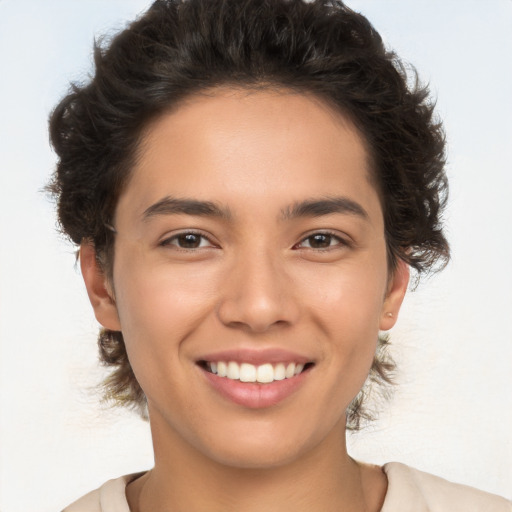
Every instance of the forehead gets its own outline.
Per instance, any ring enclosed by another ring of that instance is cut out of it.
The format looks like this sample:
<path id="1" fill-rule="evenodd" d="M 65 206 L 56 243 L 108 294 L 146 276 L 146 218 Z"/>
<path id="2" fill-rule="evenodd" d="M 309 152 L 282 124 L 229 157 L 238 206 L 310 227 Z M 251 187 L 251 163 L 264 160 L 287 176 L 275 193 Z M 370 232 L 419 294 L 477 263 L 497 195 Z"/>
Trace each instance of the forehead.
<path id="1" fill-rule="evenodd" d="M 372 201 L 377 194 L 371 182 L 370 160 L 365 141 L 350 120 L 315 96 L 283 90 L 244 90 L 223 88 L 192 96 L 172 111 L 162 115 L 146 128 L 136 163 L 129 183 L 121 197 L 118 207 L 127 206 L 140 212 L 166 195 L 213 201 L 234 206 L 262 206 L 278 199 L 292 203 L 311 196 L 354 195 L 364 202 Z"/>
<path id="2" fill-rule="evenodd" d="M 191 134 L 195 137 L 193 143 L 223 143 L 242 144 L 250 148 L 260 142 L 270 148 L 264 136 L 272 131 L 274 136 L 279 131 L 279 143 L 288 143 L 293 136 L 297 141 L 295 151 L 302 152 L 298 142 L 303 139 L 309 140 L 308 147 L 302 147 L 302 151 L 308 152 L 322 140 L 324 151 L 329 144 L 338 146 L 344 151 L 349 143 L 362 159 L 370 161 L 366 140 L 347 115 L 338 108 L 319 97 L 310 93 L 298 92 L 283 88 L 269 88 L 257 89 L 253 88 L 219 87 L 188 96 L 170 111 L 162 114 L 146 127 L 142 134 L 141 156 L 147 158 L 150 151 L 165 138 L 168 144 L 172 139 L 182 141 L 186 138 L 192 142 Z M 341 140 L 340 134 L 345 140 Z"/>

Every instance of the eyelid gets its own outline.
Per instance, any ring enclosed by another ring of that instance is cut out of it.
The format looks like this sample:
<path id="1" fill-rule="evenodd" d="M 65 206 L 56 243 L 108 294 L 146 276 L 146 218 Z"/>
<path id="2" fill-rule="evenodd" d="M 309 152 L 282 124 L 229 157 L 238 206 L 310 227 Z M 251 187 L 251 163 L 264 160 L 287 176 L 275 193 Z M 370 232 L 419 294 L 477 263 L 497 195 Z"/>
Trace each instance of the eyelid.
<path id="1" fill-rule="evenodd" d="M 179 230 L 168 233 L 158 241 L 157 245 L 161 247 L 167 247 L 172 246 L 179 250 L 184 251 L 196 251 L 200 249 L 204 249 L 214 247 L 219 247 L 219 244 L 213 241 L 213 236 L 202 231 L 198 229 L 190 228 L 185 228 L 180 230 Z M 176 240 L 181 236 L 191 234 L 199 236 L 207 240 L 211 247 L 188 248 L 180 247 L 176 244 L 171 243 Z"/>
<path id="2" fill-rule="evenodd" d="M 341 247 L 352 247 L 352 242 L 348 236 L 332 230 L 327 229 L 325 230 L 319 229 L 321 230 L 315 230 L 302 236 L 299 242 L 293 247 L 299 249 L 310 249 L 318 252 L 321 251 L 325 251 L 335 249 Z M 336 239 L 339 243 L 335 244 L 335 245 L 324 248 L 300 247 L 300 245 L 310 238 L 316 235 L 327 235 L 332 237 Z"/>

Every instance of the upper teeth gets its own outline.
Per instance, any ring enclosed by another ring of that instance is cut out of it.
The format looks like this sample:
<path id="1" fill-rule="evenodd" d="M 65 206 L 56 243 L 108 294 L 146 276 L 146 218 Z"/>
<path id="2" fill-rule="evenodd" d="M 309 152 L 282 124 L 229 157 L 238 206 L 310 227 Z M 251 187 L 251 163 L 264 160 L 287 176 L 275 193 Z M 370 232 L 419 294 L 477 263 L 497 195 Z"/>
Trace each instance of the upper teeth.
<path id="1" fill-rule="evenodd" d="M 211 371 L 221 377 L 225 377 L 243 382 L 249 382 L 270 383 L 276 380 L 282 380 L 286 378 L 290 378 L 302 372 L 304 365 L 299 363 L 279 363 L 275 365 L 268 363 L 262 365 L 256 366 L 249 363 L 244 363 L 217 361 L 219 362 L 207 362 Z"/>

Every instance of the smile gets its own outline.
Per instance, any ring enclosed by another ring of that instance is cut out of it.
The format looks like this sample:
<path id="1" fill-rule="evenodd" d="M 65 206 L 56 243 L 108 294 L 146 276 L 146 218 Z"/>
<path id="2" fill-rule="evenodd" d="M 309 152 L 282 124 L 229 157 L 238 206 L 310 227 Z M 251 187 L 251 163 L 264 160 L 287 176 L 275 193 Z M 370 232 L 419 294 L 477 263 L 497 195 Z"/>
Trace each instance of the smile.
<path id="1" fill-rule="evenodd" d="M 312 369 L 317 365 L 317 360 L 308 355 L 276 347 L 269 348 L 257 349 L 237 348 L 202 354 L 196 359 L 196 367 L 200 369 L 205 381 L 213 392 L 229 402 L 250 409 L 263 409 L 274 406 L 293 397 L 312 377 Z"/>
<path id="2" fill-rule="evenodd" d="M 232 361 L 206 361 L 202 363 L 206 369 L 217 376 L 248 383 L 256 383 L 266 384 L 291 378 L 300 374 L 311 366 L 312 363 L 305 364 L 292 362 L 288 363 L 276 363 L 278 364 L 265 363 L 257 366 L 247 362 L 239 363 Z"/>

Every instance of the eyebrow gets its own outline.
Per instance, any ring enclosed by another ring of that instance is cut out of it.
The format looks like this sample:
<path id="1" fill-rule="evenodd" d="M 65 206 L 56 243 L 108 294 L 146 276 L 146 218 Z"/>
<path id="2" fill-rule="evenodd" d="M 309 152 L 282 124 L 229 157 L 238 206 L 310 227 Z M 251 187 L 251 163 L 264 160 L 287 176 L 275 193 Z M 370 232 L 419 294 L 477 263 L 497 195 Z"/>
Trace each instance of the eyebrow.
<path id="1" fill-rule="evenodd" d="M 369 218 L 365 209 L 358 203 L 346 197 L 326 197 L 328 198 L 306 200 L 294 203 L 281 211 L 281 216 L 283 220 L 288 220 L 303 217 L 318 217 L 326 215 L 338 213 L 358 216 L 365 220 Z M 176 198 L 167 196 L 147 208 L 143 213 L 142 217 L 144 221 L 159 215 L 167 215 L 180 214 L 209 217 L 215 217 L 223 219 L 230 219 L 232 216 L 228 208 L 222 206 L 210 201 L 202 201 L 193 199 L 181 198 Z"/>
<path id="2" fill-rule="evenodd" d="M 229 210 L 211 201 L 205 201 L 183 198 L 175 198 L 167 196 L 147 208 L 143 213 L 142 217 L 144 221 L 158 215 L 164 215 L 181 214 L 199 216 L 207 216 L 223 218 L 227 219 L 231 217 Z"/>
<path id="3" fill-rule="evenodd" d="M 338 213 L 358 216 L 365 220 L 369 220 L 369 216 L 365 209 L 358 203 L 346 197 L 327 197 L 327 198 L 308 200 L 297 202 L 282 211 L 282 216 L 285 220 L 303 217 L 318 217 L 326 215 Z"/>

